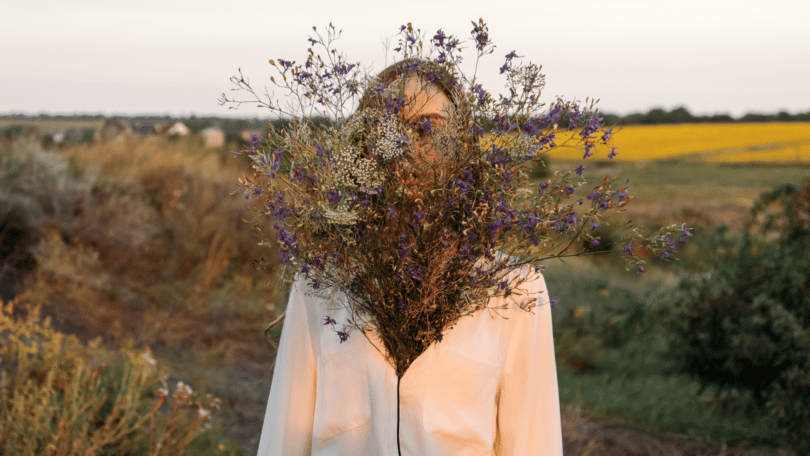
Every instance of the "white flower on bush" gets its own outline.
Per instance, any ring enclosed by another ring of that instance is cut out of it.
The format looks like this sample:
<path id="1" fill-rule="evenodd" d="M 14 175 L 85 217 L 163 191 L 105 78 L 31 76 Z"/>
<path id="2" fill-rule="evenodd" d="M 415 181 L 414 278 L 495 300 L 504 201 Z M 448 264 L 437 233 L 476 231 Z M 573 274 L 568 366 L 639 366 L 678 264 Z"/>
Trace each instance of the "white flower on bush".
<path id="1" fill-rule="evenodd" d="M 151 375 L 155 371 L 155 367 L 157 363 L 155 359 L 148 350 L 142 353 L 139 359 L 141 364 L 144 368 L 144 373 L 147 375 Z"/>
<path id="2" fill-rule="evenodd" d="M 400 146 L 404 134 L 400 128 L 400 123 L 392 116 L 385 116 L 375 128 L 373 136 L 375 153 L 380 154 L 383 160 L 387 161 L 397 157 L 404 153 L 404 148 Z"/>
<path id="3" fill-rule="evenodd" d="M 378 170 L 375 162 L 371 159 L 358 157 L 359 153 L 356 148 L 346 144 L 341 144 L 334 153 L 331 160 L 334 182 L 337 187 L 362 189 L 367 188 L 376 188 L 382 183 L 383 179 L 382 173 Z"/>
<path id="4" fill-rule="evenodd" d="M 345 202 L 337 207 L 336 210 L 327 209 L 324 213 L 324 216 L 327 220 L 330 223 L 342 225 L 351 225 L 355 223 L 358 217 L 356 213 L 347 209 Z"/>

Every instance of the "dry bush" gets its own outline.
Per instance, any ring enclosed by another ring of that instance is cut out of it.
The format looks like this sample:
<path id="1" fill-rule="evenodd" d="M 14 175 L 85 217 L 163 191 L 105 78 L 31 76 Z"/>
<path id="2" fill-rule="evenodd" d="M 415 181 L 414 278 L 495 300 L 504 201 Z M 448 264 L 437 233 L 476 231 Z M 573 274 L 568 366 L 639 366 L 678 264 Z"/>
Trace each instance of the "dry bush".
<path id="1" fill-rule="evenodd" d="M 271 265 L 277 263 L 273 251 L 257 245 L 257 238 L 244 220 L 252 217 L 241 194 L 230 195 L 247 165 L 237 157 L 222 155 L 217 151 L 199 149 L 192 139 L 147 137 L 104 143 L 86 144 L 56 152 L 44 151 L 38 142 L 19 140 L 0 144 L 0 201 L 6 206 L 16 205 L 36 236 L 24 253 L 36 259 L 39 269 L 30 276 L 21 303 L 42 302 L 43 313 L 54 316 L 64 327 L 87 339 L 103 333 L 118 341 L 126 334 L 141 342 L 217 351 L 221 358 L 266 360 L 270 353 L 260 342 L 262 321 L 270 321 L 268 302 L 276 301 L 275 289 L 265 289 L 251 262 L 264 256 Z"/>
<path id="2" fill-rule="evenodd" d="M 38 307 L 32 308 L 24 319 L 16 317 L 13 303 L 0 306 L 0 336 L 4 340 L 0 350 L 0 433 L 3 437 L 0 452 L 7 454 L 78 456 L 139 454 L 160 455 L 182 455 L 197 436 L 207 432 L 205 423 L 211 419 L 211 409 L 219 409 L 219 400 L 210 395 L 196 394 L 181 382 L 171 396 L 168 418 L 159 410 L 169 397 L 164 367 L 158 365 L 148 349 L 141 352 L 126 347 L 114 354 L 98 347 L 98 340 L 84 346 L 73 336 L 67 336 L 52 329 L 48 318 L 40 322 Z"/>

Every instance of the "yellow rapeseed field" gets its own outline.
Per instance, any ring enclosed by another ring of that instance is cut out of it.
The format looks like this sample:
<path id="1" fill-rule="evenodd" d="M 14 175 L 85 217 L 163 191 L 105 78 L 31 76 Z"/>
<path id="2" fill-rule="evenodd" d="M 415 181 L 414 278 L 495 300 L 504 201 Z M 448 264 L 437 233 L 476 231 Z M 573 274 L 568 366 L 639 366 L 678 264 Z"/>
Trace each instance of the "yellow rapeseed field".
<path id="1" fill-rule="evenodd" d="M 637 161 L 648 161 L 675 158 L 682 158 L 719 163 L 724 162 L 801 162 L 810 163 L 810 122 L 791 122 L 787 123 L 742 123 L 688 124 L 620 127 L 620 131 L 614 135 L 614 145 L 619 153 L 613 160 L 618 162 Z M 580 148 L 563 147 L 548 153 L 551 159 L 581 161 L 583 153 Z M 606 160 L 609 150 L 601 145 L 591 159 Z M 571 137 L 570 132 L 558 134 L 558 138 Z M 568 141 L 572 146 L 575 141 Z"/>

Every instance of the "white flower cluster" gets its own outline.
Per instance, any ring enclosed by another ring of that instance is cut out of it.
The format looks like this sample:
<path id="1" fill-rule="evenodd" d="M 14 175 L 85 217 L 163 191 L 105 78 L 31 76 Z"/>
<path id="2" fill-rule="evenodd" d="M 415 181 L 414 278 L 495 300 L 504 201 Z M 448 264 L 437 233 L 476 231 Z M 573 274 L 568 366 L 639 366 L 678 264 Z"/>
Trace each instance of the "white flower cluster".
<path id="1" fill-rule="evenodd" d="M 329 209 L 324 212 L 324 216 L 328 221 L 330 223 L 341 225 L 351 225 L 355 223 L 358 217 L 356 213 L 347 209 L 346 203 L 342 203 L 334 210 Z"/>
<path id="2" fill-rule="evenodd" d="M 384 161 L 387 161 L 402 155 L 404 152 L 403 148 L 399 147 L 398 143 L 404 135 L 400 127 L 400 123 L 392 116 L 386 116 L 380 122 L 374 130 L 371 140 L 373 141 L 375 152 L 381 155 Z"/>
<path id="3" fill-rule="evenodd" d="M 355 187 L 361 190 L 368 188 L 375 188 L 382 184 L 384 178 L 380 170 L 378 170 L 375 161 L 367 158 L 359 158 L 359 152 L 353 147 L 346 144 L 341 144 L 333 154 L 331 159 L 332 177 L 336 186 L 344 188 L 348 188 Z"/>

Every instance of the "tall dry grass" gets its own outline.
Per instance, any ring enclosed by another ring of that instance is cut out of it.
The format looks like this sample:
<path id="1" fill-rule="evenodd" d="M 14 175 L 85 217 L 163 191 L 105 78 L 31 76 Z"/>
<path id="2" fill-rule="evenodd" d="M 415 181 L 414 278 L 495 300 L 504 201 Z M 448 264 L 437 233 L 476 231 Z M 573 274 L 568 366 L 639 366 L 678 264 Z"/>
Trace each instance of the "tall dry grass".
<path id="1" fill-rule="evenodd" d="M 246 201 L 238 191 L 237 179 L 251 168 L 224 149 L 200 149 L 195 138 L 146 137 L 87 144 L 56 151 L 45 150 L 37 141 L 25 139 L 0 144 L 0 158 L 8 171 L 0 175 L 0 206 L 21 208 L 29 225 L 38 232 L 39 242 L 30 249 L 38 267 L 28 277 L 18 300 L 21 306 L 42 304 L 44 314 L 53 316 L 58 323 L 86 339 L 103 336 L 116 345 L 127 339 L 140 343 L 202 351 L 223 362 L 268 360 L 270 353 L 262 343 L 262 323 L 273 319 L 276 291 L 265 286 L 274 276 L 273 268 L 258 273 L 252 263 L 261 258 L 274 265 L 275 252 L 259 245 L 248 221 L 254 214 L 245 207 Z"/>

